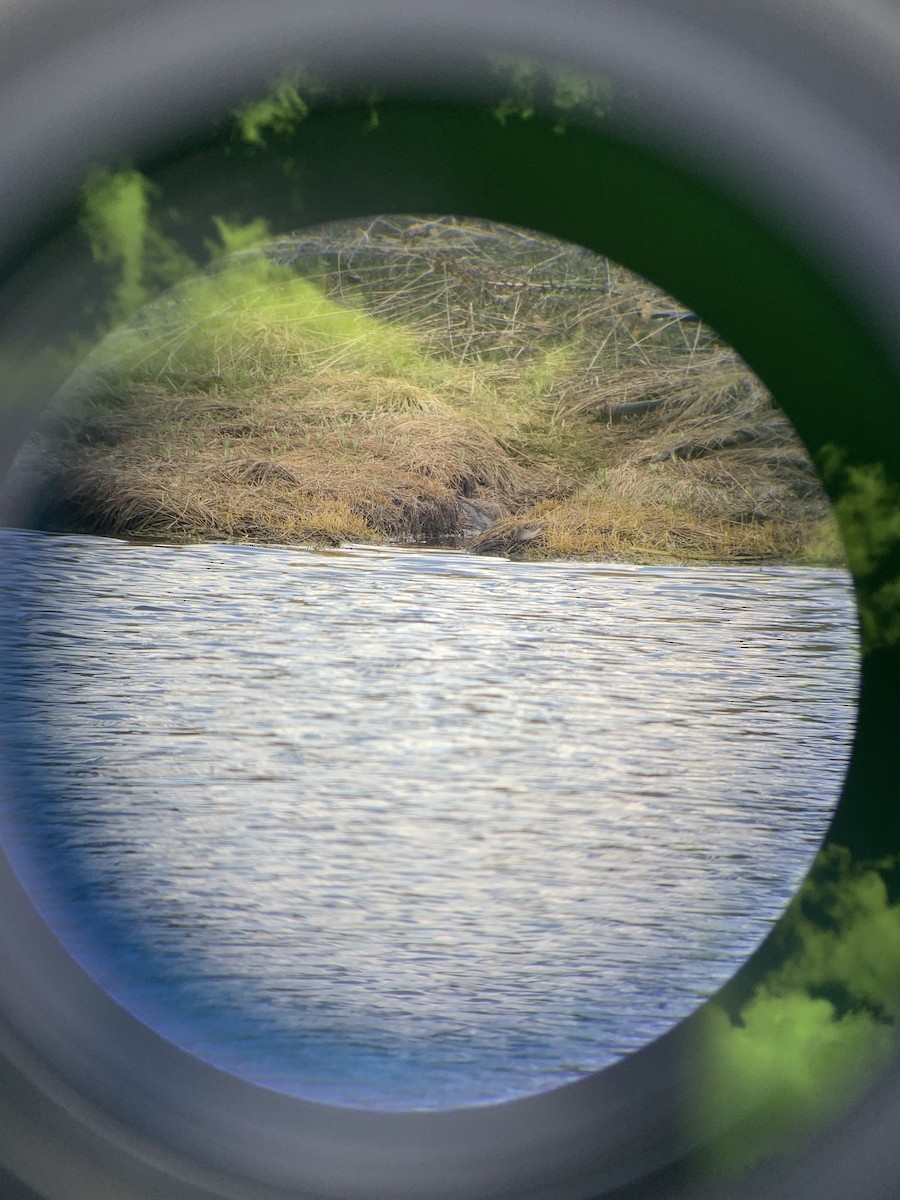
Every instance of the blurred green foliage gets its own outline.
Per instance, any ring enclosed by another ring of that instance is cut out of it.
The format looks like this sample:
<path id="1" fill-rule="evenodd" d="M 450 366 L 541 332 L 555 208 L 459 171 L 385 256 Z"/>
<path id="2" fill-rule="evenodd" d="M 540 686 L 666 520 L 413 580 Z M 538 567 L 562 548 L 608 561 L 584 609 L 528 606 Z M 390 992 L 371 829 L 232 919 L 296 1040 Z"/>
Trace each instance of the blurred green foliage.
<path id="1" fill-rule="evenodd" d="M 107 316 L 111 323 L 126 319 L 152 296 L 197 268 L 195 264 L 174 240 L 164 235 L 153 220 L 151 206 L 160 193 L 147 178 L 135 169 L 128 168 L 117 172 L 102 170 L 91 173 L 83 190 L 81 225 L 88 240 L 93 260 L 107 268 L 111 285 Z"/>
<path id="2" fill-rule="evenodd" d="M 894 861 L 858 863 L 844 847 L 826 846 L 775 934 L 781 962 L 766 974 L 736 1012 L 715 1001 L 701 1014 L 698 1076 L 691 1111 L 702 1140 L 708 1143 L 705 1166 L 716 1173 L 738 1170 L 771 1153 L 785 1148 L 826 1120 L 837 1116 L 874 1078 L 895 1048 L 895 1024 L 900 1012 L 900 905 L 891 901 L 884 875 L 895 867 Z"/>
<path id="3" fill-rule="evenodd" d="M 840 449 L 828 445 L 820 456 L 820 469 L 836 495 L 834 507 L 845 545 L 849 564 L 856 580 L 863 648 L 864 652 L 900 644 L 900 487 L 888 480 L 883 464 L 850 464 Z"/>
<path id="4" fill-rule="evenodd" d="M 607 80 L 590 77 L 566 67 L 550 67 L 524 57 L 506 54 L 488 55 L 489 64 L 503 94 L 492 110 L 496 120 L 504 126 L 510 119 L 529 120 L 540 110 L 555 118 L 554 132 L 563 133 L 574 116 L 591 120 L 601 119 L 608 114 L 613 98 L 612 87 Z"/>
<path id="5" fill-rule="evenodd" d="M 282 136 L 289 134 L 310 115 L 312 102 L 328 95 L 329 90 L 326 84 L 305 71 L 298 69 L 275 83 L 269 93 L 238 108 L 234 115 L 239 136 L 247 143 L 261 148 L 267 146 L 267 138 L 273 134 Z"/>

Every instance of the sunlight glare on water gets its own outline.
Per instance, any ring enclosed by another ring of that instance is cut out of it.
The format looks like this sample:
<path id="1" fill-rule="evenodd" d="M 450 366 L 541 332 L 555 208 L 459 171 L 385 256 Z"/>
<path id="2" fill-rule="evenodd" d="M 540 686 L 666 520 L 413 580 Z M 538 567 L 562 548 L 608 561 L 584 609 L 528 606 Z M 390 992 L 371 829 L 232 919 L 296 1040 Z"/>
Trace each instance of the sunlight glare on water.
<path id="1" fill-rule="evenodd" d="M 357 548 L 317 552 L 278 547 L 129 545 L 112 539 L 5 532 L 2 602 L 9 815 L 4 837 L 41 910 L 98 981 L 143 1020 L 206 1060 L 274 1088 L 331 1103 L 388 1109 L 445 1108 L 536 1093 L 602 1067 L 666 1031 L 729 978 L 783 910 L 827 830 L 845 771 L 856 711 L 858 655 L 850 577 L 840 570 L 780 567 L 637 567 L 576 563 L 517 563 L 444 551 Z"/>

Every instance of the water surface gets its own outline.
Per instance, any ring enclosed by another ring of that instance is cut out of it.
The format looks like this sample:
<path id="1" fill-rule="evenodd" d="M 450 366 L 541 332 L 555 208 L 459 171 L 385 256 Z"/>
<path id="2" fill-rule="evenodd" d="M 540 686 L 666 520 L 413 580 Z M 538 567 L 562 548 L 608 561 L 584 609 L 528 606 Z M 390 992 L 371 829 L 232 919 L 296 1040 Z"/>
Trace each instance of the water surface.
<path id="1" fill-rule="evenodd" d="M 142 1019 L 206 1060 L 274 1088 L 333 1103 L 393 1109 L 454 1107 L 538 1092 L 603 1066 L 661 1034 L 728 979 L 781 913 L 825 834 L 842 782 L 855 718 L 858 660 L 850 580 L 842 571 L 777 567 L 650 567 L 517 563 L 448 552 L 356 548 L 319 552 L 279 547 L 130 545 L 113 539 L 5 532 L 2 608 L 10 811 L 5 839 L 46 917 L 99 982 Z"/>

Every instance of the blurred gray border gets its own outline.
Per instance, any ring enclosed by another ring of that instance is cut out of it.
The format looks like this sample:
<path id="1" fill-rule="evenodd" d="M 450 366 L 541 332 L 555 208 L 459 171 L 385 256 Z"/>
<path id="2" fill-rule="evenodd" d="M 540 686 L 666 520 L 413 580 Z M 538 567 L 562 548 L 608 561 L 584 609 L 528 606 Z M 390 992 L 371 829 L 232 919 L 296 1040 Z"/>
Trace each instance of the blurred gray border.
<path id="1" fill-rule="evenodd" d="M 348 77 L 461 92 L 479 87 L 474 58 L 485 46 L 563 62 L 627 82 L 630 100 L 617 117 L 625 132 L 659 146 L 756 211 L 825 268 L 899 368 L 895 325 L 900 299 L 900 10 L 889 4 L 758 0 L 460 0 L 255 0 L 252 5 L 226 0 L 9 0 L 0 10 L 0 263 L 33 235 L 60 196 L 73 192 L 87 167 L 122 153 L 163 148 L 244 94 L 261 89 L 280 67 L 300 58 Z M 215 1196 L 242 1200 L 408 1200 L 494 1197 L 585 1200 L 598 1195 L 684 1197 L 695 1194 L 674 1176 L 656 1176 L 681 1150 L 679 1097 L 672 1090 L 683 1056 L 684 1027 L 628 1061 L 579 1084 L 514 1104 L 442 1114 L 379 1115 L 304 1104 L 226 1077 L 161 1041 L 111 1002 L 73 964 L 34 912 L 10 869 L 0 872 L 0 961 L 0 1155 L 7 1194 L 67 1200 L 198 1200 Z M 900 1189 L 900 1075 L 892 1071 L 841 1128 L 806 1153 L 725 1189 L 730 1198 L 894 1197 Z"/>

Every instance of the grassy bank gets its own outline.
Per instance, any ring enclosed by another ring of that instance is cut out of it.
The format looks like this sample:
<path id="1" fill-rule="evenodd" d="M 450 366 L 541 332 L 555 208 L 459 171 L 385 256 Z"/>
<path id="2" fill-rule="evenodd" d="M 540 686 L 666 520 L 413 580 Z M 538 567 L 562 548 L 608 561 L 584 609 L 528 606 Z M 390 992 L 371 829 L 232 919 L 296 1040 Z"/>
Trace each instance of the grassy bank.
<path id="1" fill-rule="evenodd" d="M 20 465 L 20 480 L 37 481 L 34 521 L 49 528 L 159 539 L 228 539 L 315 544 L 347 541 L 441 543 L 527 557 L 840 561 L 839 540 L 808 456 L 759 380 L 695 318 L 644 281 L 588 252 L 535 235 L 470 220 L 379 218 L 309 232 L 230 259 L 215 273 L 185 283 L 143 310 L 139 320 L 112 333 L 70 379 Z"/>

